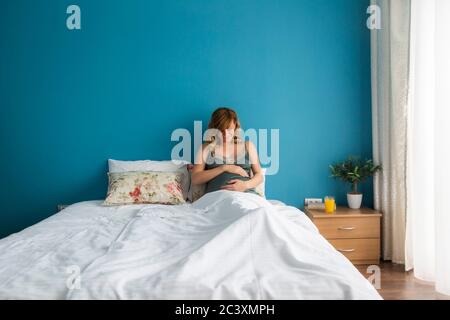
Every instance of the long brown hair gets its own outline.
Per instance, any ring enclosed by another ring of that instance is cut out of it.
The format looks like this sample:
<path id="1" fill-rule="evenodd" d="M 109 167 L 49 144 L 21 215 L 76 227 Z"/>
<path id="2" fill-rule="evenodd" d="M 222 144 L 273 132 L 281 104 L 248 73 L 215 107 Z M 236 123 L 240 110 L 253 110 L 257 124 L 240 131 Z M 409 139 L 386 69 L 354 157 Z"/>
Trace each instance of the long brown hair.
<path id="1" fill-rule="evenodd" d="M 241 128 L 239 119 L 236 112 L 230 108 L 222 107 L 215 110 L 212 114 L 208 125 L 208 129 L 215 129 L 221 131 L 222 133 L 227 129 L 228 129 L 231 123 L 235 122 L 235 130 L 234 143 L 238 143 L 239 138 L 238 133 L 240 128 Z M 207 141 L 212 143 L 215 139 L 215 136 L 211 136 Z"/>

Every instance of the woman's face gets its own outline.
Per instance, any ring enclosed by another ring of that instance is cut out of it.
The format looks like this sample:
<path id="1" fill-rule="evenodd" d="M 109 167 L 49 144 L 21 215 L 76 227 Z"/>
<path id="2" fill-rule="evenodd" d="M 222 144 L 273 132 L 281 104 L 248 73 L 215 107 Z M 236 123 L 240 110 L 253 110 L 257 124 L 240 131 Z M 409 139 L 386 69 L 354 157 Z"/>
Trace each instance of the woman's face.
<path id="1" fill-rule="evenodd" d="M 222 132 L 223 138 L 224 138 L 224 142 L 227 142 L 232 141 L 235 133 L 236 126 L 235 122 L 231 122 L 228 128 L 223 131 L 225 132 Z"/>

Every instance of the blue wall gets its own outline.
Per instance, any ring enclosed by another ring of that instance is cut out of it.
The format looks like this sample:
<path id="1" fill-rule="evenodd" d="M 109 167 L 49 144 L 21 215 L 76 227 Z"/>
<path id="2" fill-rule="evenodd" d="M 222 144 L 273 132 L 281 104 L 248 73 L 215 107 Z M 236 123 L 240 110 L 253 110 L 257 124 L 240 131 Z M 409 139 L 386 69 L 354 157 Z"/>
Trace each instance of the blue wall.
<path id="1" fill-rule="evenodd" d="M 65 1 L 5 0 L 0 3 L 0 167 L 2 171 L 0 182 L 0 237 L 15 232 L 53 214 L 57 204 L 104 198 L 107 182 L 107 159 L 168 159 L 174 143 L 170 142 L 171 130 L 181 127 L 192 128 L 194 119 L 207 122 L 213 107 L 227 105 L 237 109 L 244 127 L 265 128 L 280 128 L 280 172 L 267 179 L 267 192 L 270 196 L 300 207 L 304 197 L 334 194 L 345 204 L 346 186 L 329 178 L 328 164 L 352 154 L 371 156 L 370 73 L 369 31 L 365 27 L 367 0 L 135 0 L 125 1 L 75 0 Z M 79 4 L 82 12 L 82 31 L 68 31 L 65 25 L 67 5 Z M 371 206 L 371 185 L 366 183 L 366 201 Z"/>

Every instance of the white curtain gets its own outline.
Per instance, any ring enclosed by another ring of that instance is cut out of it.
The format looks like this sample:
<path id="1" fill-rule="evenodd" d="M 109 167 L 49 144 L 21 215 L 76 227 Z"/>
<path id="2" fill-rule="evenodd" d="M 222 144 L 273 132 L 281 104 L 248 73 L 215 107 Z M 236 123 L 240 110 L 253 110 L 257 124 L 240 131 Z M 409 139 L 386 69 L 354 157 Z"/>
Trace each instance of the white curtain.
<path id="1" fill-rule="evenodd" d="M 450 0 L 411 0 L 411 41 L 409 114 L 407 165 L 407 222 L 406 245 L 406 270 L 414 269 L 415 277 L 427 281 L 434 281 L 438 292 L 450 295 Z"/>
<path id="2" fill-rule="evenodd" d="M 383 212 L 382 235 L 382 255 L 385 260 L 391 260 L 396 263 L 404 263 L 406 218 L 406 180 L 407 140 L 407 109 L 409 66 L 410 0 L 372 0 L 371 4 L 380 7 L 381 29 L 372 29 L 371 34 L 372 92 L 373 155 L 375 163 L 381 163 L 383 167 L 382 173 L 374 177 L 374 208 Z"/>

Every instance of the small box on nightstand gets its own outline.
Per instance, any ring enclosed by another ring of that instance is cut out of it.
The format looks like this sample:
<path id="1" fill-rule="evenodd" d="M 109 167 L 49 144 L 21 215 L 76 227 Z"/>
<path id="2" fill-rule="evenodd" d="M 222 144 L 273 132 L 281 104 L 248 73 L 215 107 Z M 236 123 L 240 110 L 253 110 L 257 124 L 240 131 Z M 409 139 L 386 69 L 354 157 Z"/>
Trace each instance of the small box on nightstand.
<path id="1" fill-rule="evenodd" d="M 379 212 L 369 208 L 353 209 L 345 207 L 337 207 L 336 212 L 329 214 L 322 209 L 314 209 L 304 208 L 305 212 L 317 227 L 319 231 L 334 247 L 348 258 L 354 265 L 363 264 L 378 264 L 380 256 L 380 226 L 382 214 Z"/>

